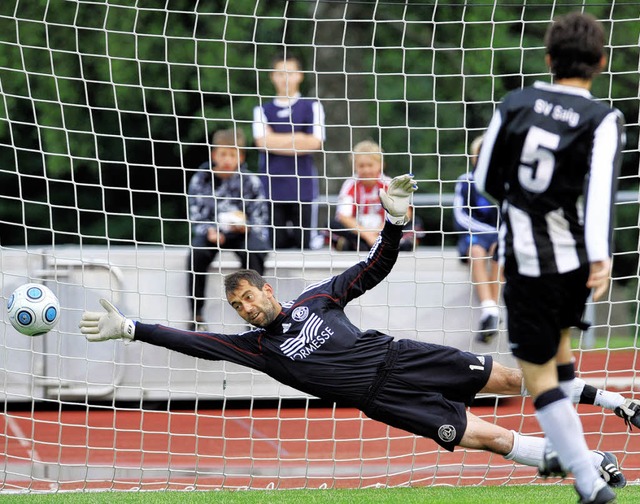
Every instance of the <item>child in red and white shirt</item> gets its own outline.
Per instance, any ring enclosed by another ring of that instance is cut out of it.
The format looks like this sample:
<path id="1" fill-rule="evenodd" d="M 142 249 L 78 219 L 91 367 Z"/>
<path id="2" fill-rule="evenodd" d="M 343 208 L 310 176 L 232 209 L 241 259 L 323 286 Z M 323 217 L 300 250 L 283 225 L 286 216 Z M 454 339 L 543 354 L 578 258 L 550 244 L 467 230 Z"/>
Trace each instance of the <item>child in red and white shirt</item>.
<path id="1" fill-rule="evenodd" d="M 378 144 L 370 140 L 365 140 L 355 146 L 353 152 L 354 177 L 345 181 L 342 186 L 339 194 L 335 217 L 332 223 L 332 243 L 337 250 L 358 250 L 367 251 L 372 247 L 384 224 L 385 212 L 380 203 L 379 194 L 379 189 L 386 189 L 391 179 L 383 174 L 383 151 Z M 400 245 L 401 250 L 412 250 L 414 246 L 414 234 L 410 232 L 404 235 Z M 412 227 L 410 222 L 407 226 L 411 231 Z M 412 213 L 410 208 L 409 217 Z"/>

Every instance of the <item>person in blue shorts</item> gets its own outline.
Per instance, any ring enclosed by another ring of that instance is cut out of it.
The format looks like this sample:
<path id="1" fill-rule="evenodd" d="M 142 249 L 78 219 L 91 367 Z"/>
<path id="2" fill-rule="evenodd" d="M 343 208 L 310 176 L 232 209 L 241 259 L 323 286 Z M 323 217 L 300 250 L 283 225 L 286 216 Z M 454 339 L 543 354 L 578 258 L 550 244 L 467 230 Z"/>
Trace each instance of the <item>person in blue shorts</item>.
<path id="1" fill-rule="evenodd" d="M 483 195 L 477 191 L 472 171 L 460 175 L 455 186 L 453 210 L 454 229 L 460 233 L 457 246 L 461 260 L 470 265 L 471 279 L 481 307 L 480 325 L 477 340 L 483 343 L 489 343 L 498 332 L 499 325 L 500 269 L 497 257 L 499 209 Z M 483 136 L 478 136 L 472 142 L 470 148 L 471 165 L 475 166 Z"/>

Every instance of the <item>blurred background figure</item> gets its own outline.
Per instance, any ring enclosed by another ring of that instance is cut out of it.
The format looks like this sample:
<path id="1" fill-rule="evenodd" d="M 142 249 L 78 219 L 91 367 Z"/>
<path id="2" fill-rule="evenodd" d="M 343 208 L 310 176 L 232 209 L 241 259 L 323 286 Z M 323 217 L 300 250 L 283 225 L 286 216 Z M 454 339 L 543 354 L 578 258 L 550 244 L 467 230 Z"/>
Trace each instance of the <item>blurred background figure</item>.
<path id="1" fill-rule="evenodd" d="M 187 267 L 192 319 L 190 330 L 206 330 L 203 312 L 208 267 L 221 249 L 231 249 L 240 259 L 240 267 L 254 269 L 263 275 L 266 252 L 269 248 L 268 233 L 269 208 L 262 184 L 258 176 L 248 171 L 244 163 L 246 140 L 241 129 L 228 129 L 215 132 L 212 141 L 211 159 L 202 164 L 190 180 L 188 188 L 189 214 L 192 230 L 192 247 L 189 254 Z"/>
<path id="2" fill-rule="evenodd" d="M 383 151 L 377 143 L 371 140 L 360 141 L 354 148 L 352 156 L 354 176 L 344 182 L 339 193 L 335 216 L 331 224 L 331 241 L 334 248 L 341 251 L 359 250 L 368 251 L 373 245 L 384 225 L 385 213 L 379 199 L 379 189 L 386 189 L 391 179 L 383 174 Z M 408 215 L 411 220 L 405 225 L 403 236 L 400 243 L 400 250 L 413 250 L 417 241 L 415 223 L 411 206 Z"/>
<path id="3" fill-rule="evenodd" d="M 498 208 L 476 190 L 473 174 L 470 170 L 458 177 L 455 189 L 453 214 L 454 218 L 454 229 L 459 232 L 458 249 L 461 260 L 470 265 L 472 282 L 481 306 L 481 314 L 478 341 L 488 343 L 497 334 L 499 323 L 500 270 L 497 258 L 498 230 L 499 215 Z M 473 169 L 482 144 L 483 136 L 474 138 L 470 146 L 470 158 Z"/>
<path id="4" fill-rule="evenodd" d="M 272 238 L 275 249 L 300 248 L 308 249 L 322 247 L 323 237 L 318 234 L 318 213 L 317 200 L 319 192 L 317 171 L 312 154 L 322 149 L 325 136 L 325 114 L 321 103 L 316 99 L 303 98 L 300 93 L 300 86 L 304 79 L 301 61 L 290 53 L 276 56 L 272 62 L 272 71 L 270 75 L 276 94 L 275 98 L 254 108 L 253 133 L 255 145 L 260 149 L 259 168 L 267 197 L 271 199 Z"/>

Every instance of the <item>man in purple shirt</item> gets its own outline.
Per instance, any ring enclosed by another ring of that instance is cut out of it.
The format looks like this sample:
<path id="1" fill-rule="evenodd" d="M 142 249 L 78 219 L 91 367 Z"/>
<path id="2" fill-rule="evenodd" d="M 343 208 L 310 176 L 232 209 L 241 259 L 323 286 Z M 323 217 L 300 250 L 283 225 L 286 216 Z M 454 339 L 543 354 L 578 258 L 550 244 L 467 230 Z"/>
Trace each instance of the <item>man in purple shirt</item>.
<path id="1" fill-rule="evenodd" d="M 321 149 L 325 138 L 324 109 L 318 100 L 301 97 L 299 89 L 304 77 L 299 59 L 290 55 L 274 57 L 271 78 L 276 94 L 275 99 L 254 108 L 253 133 L 255 144 L 260 150 L 259 168 L 267 197 L 271 199 L 272 207 L 273 242 L 276 249 L 291 248 L 316 248 L 317 238 L 317 216 L 318 176 L 312 154 Z"/>

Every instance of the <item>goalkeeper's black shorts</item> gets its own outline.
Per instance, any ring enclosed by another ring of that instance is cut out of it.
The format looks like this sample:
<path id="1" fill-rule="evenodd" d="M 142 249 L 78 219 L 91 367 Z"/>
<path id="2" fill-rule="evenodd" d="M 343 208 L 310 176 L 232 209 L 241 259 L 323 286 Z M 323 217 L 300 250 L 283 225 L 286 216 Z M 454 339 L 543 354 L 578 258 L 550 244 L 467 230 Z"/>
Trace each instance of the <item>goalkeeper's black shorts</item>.
<path id="1" fill-rule="evenodd" d="M 360 409 L 369 417 L 387 424 L 433 440 L 451 452 L 459 443 L 466 429 L 466 408 L 471 405 L 476 395 L 486 384 L 491 373 L 493 362 L 491 357 L 462 351 L 451 347 L 404 339 L 394 342 L 367 400 Z"/>

